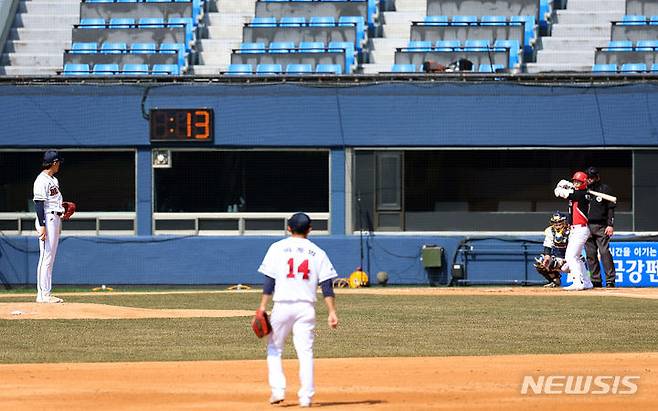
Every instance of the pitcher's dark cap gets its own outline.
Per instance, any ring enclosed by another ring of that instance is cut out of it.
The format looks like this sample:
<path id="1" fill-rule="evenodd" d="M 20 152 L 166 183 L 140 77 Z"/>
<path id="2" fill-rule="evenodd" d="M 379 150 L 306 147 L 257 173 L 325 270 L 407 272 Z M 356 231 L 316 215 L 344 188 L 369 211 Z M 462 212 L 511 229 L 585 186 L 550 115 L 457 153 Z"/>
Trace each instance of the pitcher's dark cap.
<path id="1" fill-rule="evenodd" d="M 301 212 L 295 214 L 290 217 L 288 221 L 288 225 L 293 233 L 306 233 L 311 226 L 311 221 L 310 217 L 306 214 Z"/>
<path id="2" fill-rule="evenodd" d="M 44 153 L 43 160 L 43 165 L 45 166 L 53 164 L 56 161 L 63 162 L 63 158 L 59 155 L 58 151 L 54 150 L 49 150 Z"/>

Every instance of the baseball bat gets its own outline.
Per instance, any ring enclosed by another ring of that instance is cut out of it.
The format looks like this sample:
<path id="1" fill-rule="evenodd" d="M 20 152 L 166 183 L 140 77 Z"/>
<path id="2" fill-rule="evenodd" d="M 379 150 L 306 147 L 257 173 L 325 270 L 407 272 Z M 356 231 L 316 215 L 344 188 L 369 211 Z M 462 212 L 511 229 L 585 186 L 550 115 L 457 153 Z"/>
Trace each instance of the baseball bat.
<path id="1" fill-rule="evenodd" d="M 617 203 L 617 197 L 607 194 L 599 192 L 592 190 L 587 190 L 588 193 L 595 196 L 600 197 L 603 199 L 615 204 Z"/>
<path id="2" fill-rule="evenodd" d="M 587 192 L 592 195 L 596 196 L 613 203 L 616 204 L 617 202 L 617 197 L 611 195 L 588 189 Z M 574 189 L 573 183 L 563 180 L 558 184 L 563 184 L 563 186 L 570 189 Z"/>

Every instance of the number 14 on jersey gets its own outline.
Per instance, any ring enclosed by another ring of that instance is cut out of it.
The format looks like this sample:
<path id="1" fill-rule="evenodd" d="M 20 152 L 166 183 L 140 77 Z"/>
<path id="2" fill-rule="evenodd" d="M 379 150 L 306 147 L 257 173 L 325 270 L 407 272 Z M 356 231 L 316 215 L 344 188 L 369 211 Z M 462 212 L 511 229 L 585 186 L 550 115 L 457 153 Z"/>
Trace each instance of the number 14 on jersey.
<path id="1" fill-rule="evenodd" d="M 297 273 L 302 273 L 302 280 L 309 280 L 309 263 L 307 258 L 297 267 Z M 290 258 L 288 261 L 289 270 L 287 278 L 295 278 L 294 263 L 294 259 Z"/>

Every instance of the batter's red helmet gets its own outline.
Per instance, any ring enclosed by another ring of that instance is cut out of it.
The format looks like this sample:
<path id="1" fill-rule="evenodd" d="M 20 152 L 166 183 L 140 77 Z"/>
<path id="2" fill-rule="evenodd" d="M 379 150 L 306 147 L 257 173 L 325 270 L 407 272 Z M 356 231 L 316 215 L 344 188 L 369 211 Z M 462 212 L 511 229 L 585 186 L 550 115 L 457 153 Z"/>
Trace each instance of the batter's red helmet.
<path id="1" fill-rule="evenodd" d="M 577 171 L 574 175 L 573 174 L 572 181 L 578 181 L 585 184 L 587 183 L 587 179 L 588 177 L 586 173 L 581 171 Z"/>

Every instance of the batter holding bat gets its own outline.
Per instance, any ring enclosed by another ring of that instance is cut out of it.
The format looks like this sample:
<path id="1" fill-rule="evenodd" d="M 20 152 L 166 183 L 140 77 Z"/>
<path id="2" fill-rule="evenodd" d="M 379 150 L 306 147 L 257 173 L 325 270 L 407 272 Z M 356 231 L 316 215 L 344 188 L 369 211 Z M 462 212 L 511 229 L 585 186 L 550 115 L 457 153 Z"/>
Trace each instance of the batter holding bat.
<path id="1" fill-rule="evenodd" d="M 587 185 L 588 177 L 585 172 L 579 171 L 572 176 L 572 182 L 561 180 L 557 185 L 554 191 L 555 196 L 567 199 L 569 200 L 570 221 L 571 225 L 567 248 L 565 254 L 566 261 L 570 269 L 569 278 L 572 282 L 572 285 L 563 288 L 568 291 L 578 291 L 586 289 L 591 289 L 593 286 L 586 268 L 582 254 L 586 242 L 590 235 L 588 224 L 588 218 L 591 194 L 587 190 Z"/>

